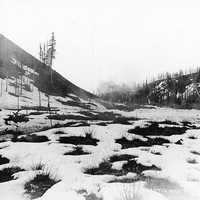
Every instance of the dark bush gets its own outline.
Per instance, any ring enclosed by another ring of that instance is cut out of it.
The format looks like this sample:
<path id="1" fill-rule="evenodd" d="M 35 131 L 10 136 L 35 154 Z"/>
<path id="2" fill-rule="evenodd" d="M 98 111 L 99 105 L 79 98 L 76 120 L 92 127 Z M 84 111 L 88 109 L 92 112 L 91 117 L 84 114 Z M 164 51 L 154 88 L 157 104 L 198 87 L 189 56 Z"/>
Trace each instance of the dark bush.
<path id="1" fill-rule="evenodd" d="M 59 182 L 51 178 L 49 174 L 37 174 L 35 178 L 25 184 L 24 188 L 25 190 L 25 194 L 27 194 L 30 198 L 31 199 L 35 199 L 40 197 L 51 187 L 55 184 Z"/>

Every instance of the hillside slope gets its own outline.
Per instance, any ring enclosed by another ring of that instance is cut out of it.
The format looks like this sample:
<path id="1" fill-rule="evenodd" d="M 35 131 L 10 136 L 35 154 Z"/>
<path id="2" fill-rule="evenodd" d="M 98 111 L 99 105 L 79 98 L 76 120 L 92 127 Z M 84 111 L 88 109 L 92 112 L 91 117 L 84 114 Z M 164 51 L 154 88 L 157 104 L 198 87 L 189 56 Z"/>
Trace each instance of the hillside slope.
<path id="1" fill-rule="evenodd" d="M 6 90 L 9 90 L 9 86 L 13 86 L 18 79 L 19 84 L 21 84 L 25 90 L 31 87 L 37 87 L 41 92 L 46 93 L 50 95 L 63 96 L 63 97 L 70 93 L 74 94 L 84 99 L 90 98 L 94 98 L 94 95 L 80 88 L 69 81 L 62 76 L 57 72 L 53 69 L 53 84 L 51 84 L 51 71 L 49 66 L 47 66 L 31 55 L 2 35 L 0 33 L 0 78 L 4 80 L 6 85 Z M 3 87 L 5 86 L 0 86 Z"/>
<path id="2" fill-rule="evenodd" d="M 169 74 L 164 78 L 144 85 L 140 88 L 137 91 L 134 95 L 134 99 L 136 102 L 140 102 L 145 103 L 154 104 L 162 106 L 165 105 L 170 106 L 174 106 L 182 108 L 199 108 L 200 98 L 200 73 L 199 68 L 196 72 L 188 74 L 177 73 L 173 75 Z"/>

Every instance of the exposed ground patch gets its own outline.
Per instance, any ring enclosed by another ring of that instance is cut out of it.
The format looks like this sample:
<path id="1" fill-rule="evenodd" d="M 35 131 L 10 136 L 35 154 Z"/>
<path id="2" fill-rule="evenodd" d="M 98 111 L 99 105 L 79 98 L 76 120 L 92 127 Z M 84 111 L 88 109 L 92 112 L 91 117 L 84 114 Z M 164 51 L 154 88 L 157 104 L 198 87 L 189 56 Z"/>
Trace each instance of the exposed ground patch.
<path id="1" fill-rule="evenodd" d="M 161 145 L 165 143 L 170 143 L 170 141 L 166 139 L 158 137 L 154 138 L 147 138 L 149 137 L 145 138 L 148 140 L 145 141 L 138 139 L 129 140 L 125 137 L 121 137 L 123 138 L 117 139 L 115 140 L 117 144 L 118 143 L 122 145 L 122 149 L 131 148 L 143 146 L 150 146 L 157 145 Z"/>
<path id="2" fill-rule="evenodd" d="M 22 122 L 28 122 L 29 121 L 29 117 L 28 119 L 27 115 L 23 114 L 21 114 L 18 112 L 13 112 L 13 114 L 12 115 L 8 115 L 8 116 L 9 117 L 4 119 L 6 125 L 9 125 L 9 122 L 19 123 Z"/>
<path id="3" fill-rule="evenodd" d="M 109 158 L 110 163 L 111 162 L 115 162 L 127 160 L 127 161 L 133 159 L 137 158 L 137 156 L 126 154 L 123 154 L 119 155 L 114 155 Z"/>
<path id="4" fill-rule="evenodd" d="M 73 156 L 78 155 L 87 155 L 91 153 L 83 151 L 83 148 L 78 146 L 76 147 L 75 147 L 73 151 L 69 152 L 67 152 L 63 155 L 75 155 Z"/>
<path id="5" fill-rule="evenodd" d="M 128 133 L 131 133 L 144 136 L 164 136 L 179 135 L 183 134 L 189 128 L 185 127 L 159 127 L 159 123 L 155 122 L 153 122 L 148 127 L 140 128 L 142 127 L 137 127 L 133 129 L 128 130 Z"/>
<path id="6" fill-rule="evenodd" d="M 58 182 L 59 182 L 52 178 L 51 178 L 49 174 L 37 174 L 34 179 L 33 179 L 25 184 L 24 188 L 25 190 L 25 194 L 29 196 L 30 199 L 35 199 L 40 197 L 51 187 Z"/>
<path id="7" fill-rule="evenodd" d="M 191 151 L 191 153 L 195 155 L 199 155 L 200 157 L 200 152 L 196 151 Z"/>
<path id="8" fill-rule="evenodd" d="M 37 135 L 35 134 L 30 134 L 32 135 L 21 136 L 23 137 L 18 137 L 14 140 L 11 141 L 16 142 L 27 142 L 38 143 L 45 142 L 49 141 L 48 137 L 44 136 Z"/>
<path id="9" fill-rule="evenodd" d="M 159 122 L 159 124 L 163 124 L 172 125 L 181 125 L 176 122 L 168 120 L 164 120 L 164 121 Z"/>
<path id="10" fill-rule="evenodd" d="M 192 164 L 197 164 L 198 163 L 196 159 L 192 158 L 188 158 L 187 161 L 187 163 Z"/>
<path id="11" fill-rule="evenodd" d="M 10 181 L 14 179 L 13 175 L 18 172 L 23 171 L 24 171 L 24 170 L 18 167 L 8 167 L 10 168 L 5 168 L 0 171 L 0 182 L 5 182 Z"/>
<path id="12" fill-rule="evenodd" d="M 0 157 L 0 165 L 6 164 L 9 163 L 9 159 L 8 159 L 4 157 L 3 158 L 1 154 Z"/>
<path id="13" fill-rule="evenodd" d="M 62 143 L 68 144 L 81 145 L 92 145 L 96 146 L 99 141 L 98 139 L 93 138 L 90 134 L 86 134 L 86 136 L 84 137 L 80 136 L 76 136 L 62 137 L 59 138 L 59 142 Z"/>
<path id="14" fill-rule="evenodd" d="M 85 170 L 85 173 L 93 175 L 103 175 L 107 174 L 110 175 L 121 176 L 125 175 L 130 172 L 138 174 L 141 174 L 143 171 L 148 170 L 160 170 L 159 168 L 154 165 L 148 166 L 143 165 L 140 163 L 136 163 L 138 162 L 134 159 L 130 160 L 128 160 L 127 163 L 123 164 L 122 168 L 121 170 L 113 169 L 112 167 L 112 163 L 107 161 L 105 161 L 99 164 L 99 166 L 94 168 L 90 168 Z"/>

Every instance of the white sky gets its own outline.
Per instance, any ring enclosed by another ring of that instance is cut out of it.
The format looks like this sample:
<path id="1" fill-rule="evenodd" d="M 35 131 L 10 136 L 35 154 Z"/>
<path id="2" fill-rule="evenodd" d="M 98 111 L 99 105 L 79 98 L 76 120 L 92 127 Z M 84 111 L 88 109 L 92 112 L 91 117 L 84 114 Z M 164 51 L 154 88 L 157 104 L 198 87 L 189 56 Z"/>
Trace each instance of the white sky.
<path id="1" fill-rule="evenodd" d="M 89 90 L 95 90 L 98 84 L 102 81 L 111 80 L 120 83 L 138 82 L 146 78 L 159 73 L 167 71 L 176 71 L 193 67 L 200 66 L 200 1 L 188 0 L 0 0 L 0 32 L 32 54 L 38 57 L 39 43 L 49 38 L 52 31 L 54 31 L 57 41 L 57 45 L 56 60 L 53 67 L 64 76 L 79 86 Z"/>

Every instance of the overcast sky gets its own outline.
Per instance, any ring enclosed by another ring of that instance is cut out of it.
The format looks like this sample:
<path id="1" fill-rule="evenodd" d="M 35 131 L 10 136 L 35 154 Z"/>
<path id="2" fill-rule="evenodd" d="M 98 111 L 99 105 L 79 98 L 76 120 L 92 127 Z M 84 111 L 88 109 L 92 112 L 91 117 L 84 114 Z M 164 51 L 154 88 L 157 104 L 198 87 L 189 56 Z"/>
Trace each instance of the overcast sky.
<path id="1" fill-rule="evenodd" d="M 119 83 L 126 82 L 124 83 L 138 82 L 162 72 L 169 71 L 176 71 L 193 67 L 200 66 L 200 1 L 188 0 L 0 0 L 0 32 L 13 41 L 32 54 L 38 57 L 39 43 L 46 40 L 50 37 L 52 31 L 54 31 L 57 41 L 57 46 L 56 59 L 54 63 L 54 68 L 68 79 L 79 86 L 89 90 L 95 90 L 100 82 L 110 80 Z"/>

